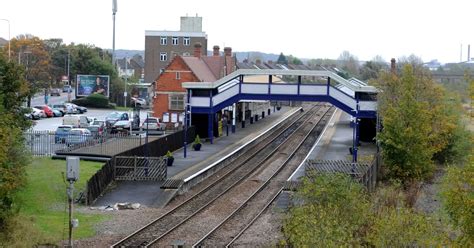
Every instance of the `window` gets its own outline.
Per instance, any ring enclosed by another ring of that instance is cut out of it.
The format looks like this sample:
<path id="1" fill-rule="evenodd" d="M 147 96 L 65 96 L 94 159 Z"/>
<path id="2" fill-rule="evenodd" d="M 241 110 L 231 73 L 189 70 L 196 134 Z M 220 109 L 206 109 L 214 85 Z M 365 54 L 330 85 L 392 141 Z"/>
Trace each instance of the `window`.
<path id="1" fill-rule="evenodd" d="M 177 80 L 181 79 L 180 74 L 180 72 L 176 72 L 176 79 L 179 79 Z"/>
<path id="2" fill-rule="evenodd" d="M 172 45 L 178 45 L 179 43 L 179 38 L 177 37 L 172 37 Z"/>
<path id="3" fill-rule="evenodd" d="M 179 94 L 174 95 L 169 95 L 169 109 L 172 110 L 184 110 L 184 94 Z"/>
<path id="4" fill-rule="evenodd" d="M 189 52 L 185 52 L 184 51 L 183 56 L 190 56 L 190 53 Z"/>
<path id="5" fill-rule="evenodd" d="M 160 37 L 160 44 L 163 45 L 167 45 L 167 37 Z"/>
<path id="6" fill-rule="evenodd" d="M 165 52 L 161 52 L 160 55 L 160 61 L 167 61 L 167 53 Z"/>
<path id="7" fill-rule="evenodd" d="M 161 74 L 166 70 L 163 68 L 161 69 L 160 70 L 160 74 Z"/>
<path id="8" fill-rule="evenodd" d="M 190 37 L 184 37 L 183 40 L 183 45 L 188 46 L 190 45 Z"/>

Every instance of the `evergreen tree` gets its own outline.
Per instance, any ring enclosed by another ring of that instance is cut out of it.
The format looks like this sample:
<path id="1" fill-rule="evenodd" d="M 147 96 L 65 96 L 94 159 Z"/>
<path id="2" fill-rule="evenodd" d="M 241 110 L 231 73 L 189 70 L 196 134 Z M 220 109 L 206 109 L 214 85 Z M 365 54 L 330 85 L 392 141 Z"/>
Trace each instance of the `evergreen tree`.
<path id="1" fill-rule="evenodd" d="M 277 64 L 287 65 L 288 63 L 288 61 L 286 57 L 283 53 L 281 53 L 278 58 L 277 60 Z"/>

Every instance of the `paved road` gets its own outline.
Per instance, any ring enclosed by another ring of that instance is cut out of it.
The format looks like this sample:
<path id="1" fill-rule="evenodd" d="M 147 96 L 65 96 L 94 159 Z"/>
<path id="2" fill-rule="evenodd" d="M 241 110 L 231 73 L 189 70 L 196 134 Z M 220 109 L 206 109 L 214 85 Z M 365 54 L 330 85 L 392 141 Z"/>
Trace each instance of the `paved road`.
<path id="1" fill-rule="evenodd" d="M 66 102 L 68 99 L 68 93 L 61 93 L 61 95 L 59 96 L 49 96 L 48 100 L 48 104 L 60 104 Z M 39 105 L 43 105 L 45 104 L 45 100 L 44 93 L 40 93 L 35 96 L 37 97 L 32 98 L 31 102 L 31 106 Z M 74 89 L 71 93 L 71 100 L 75 99 L 75 96 Z"/>

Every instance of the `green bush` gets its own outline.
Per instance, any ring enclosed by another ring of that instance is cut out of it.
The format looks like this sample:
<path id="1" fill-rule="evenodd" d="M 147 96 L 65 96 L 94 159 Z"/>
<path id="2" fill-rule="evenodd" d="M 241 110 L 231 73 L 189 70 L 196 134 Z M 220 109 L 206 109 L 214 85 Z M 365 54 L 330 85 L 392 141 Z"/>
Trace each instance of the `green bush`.
<path id="1" fill-rule="evenodd" d="M 92 94 L 84 98 L 75 99 L 71 102 L 80 106 L 90 107 L 99 108 L 110 108 L 109 99 L 105 96 L 101 94 Z"/>
<path id="2" fill-rule="evenodd" d="M 460 246 L 473 247 L 474 243 L 474 161 L 471 157 L 471 162 L 463 167 L 459 167 L 453 166 L 448 168 L 442 184 L 441 197 L 444 209 L 447 213 L 451 221 L 455 228 L 460 231 L 456 241 Z"/>
<path id="3" fill-rule="evenodd" d="M 297 192 L 297 199 L 304 204 L 291 209 L 289 218 L 285 221 L 283 231 L 290 244 L 295 247 L 323 247 L 358 246 L 362 241 L 363 235 L 358 234 L 364 230 L 370 208 L 368 198 L 364 191 L 363 187 L 348 176 L 340 174 L 323 174 L 311 179 L 304 179 L 302 188 Z"/>

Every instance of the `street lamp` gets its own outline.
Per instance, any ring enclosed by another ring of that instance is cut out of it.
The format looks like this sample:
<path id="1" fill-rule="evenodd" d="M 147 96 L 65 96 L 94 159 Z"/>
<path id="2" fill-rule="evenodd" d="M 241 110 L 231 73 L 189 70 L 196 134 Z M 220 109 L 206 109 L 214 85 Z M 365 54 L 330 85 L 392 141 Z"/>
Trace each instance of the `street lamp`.
<path id="1" fill-rule="evenodd" d="M 9 47 L 8 54 L 9 52 L 9 60 L 10 62 L 11 52 L 11 43 L 10 28 L 10 21 L 7 19 L 0 19 L 1 20 L 6 21 L 8 24 L 8 29 L 9 41 L 8 45 Z"/>
<path id="2" fill-rule="evenodd" d="M 112 8 L 113 14 L 113 44 L 112 59 L 112 63 L 115 67 L 115 18 L 117 10 L 117 0 L 113 0 L 113 10 Z"/>

